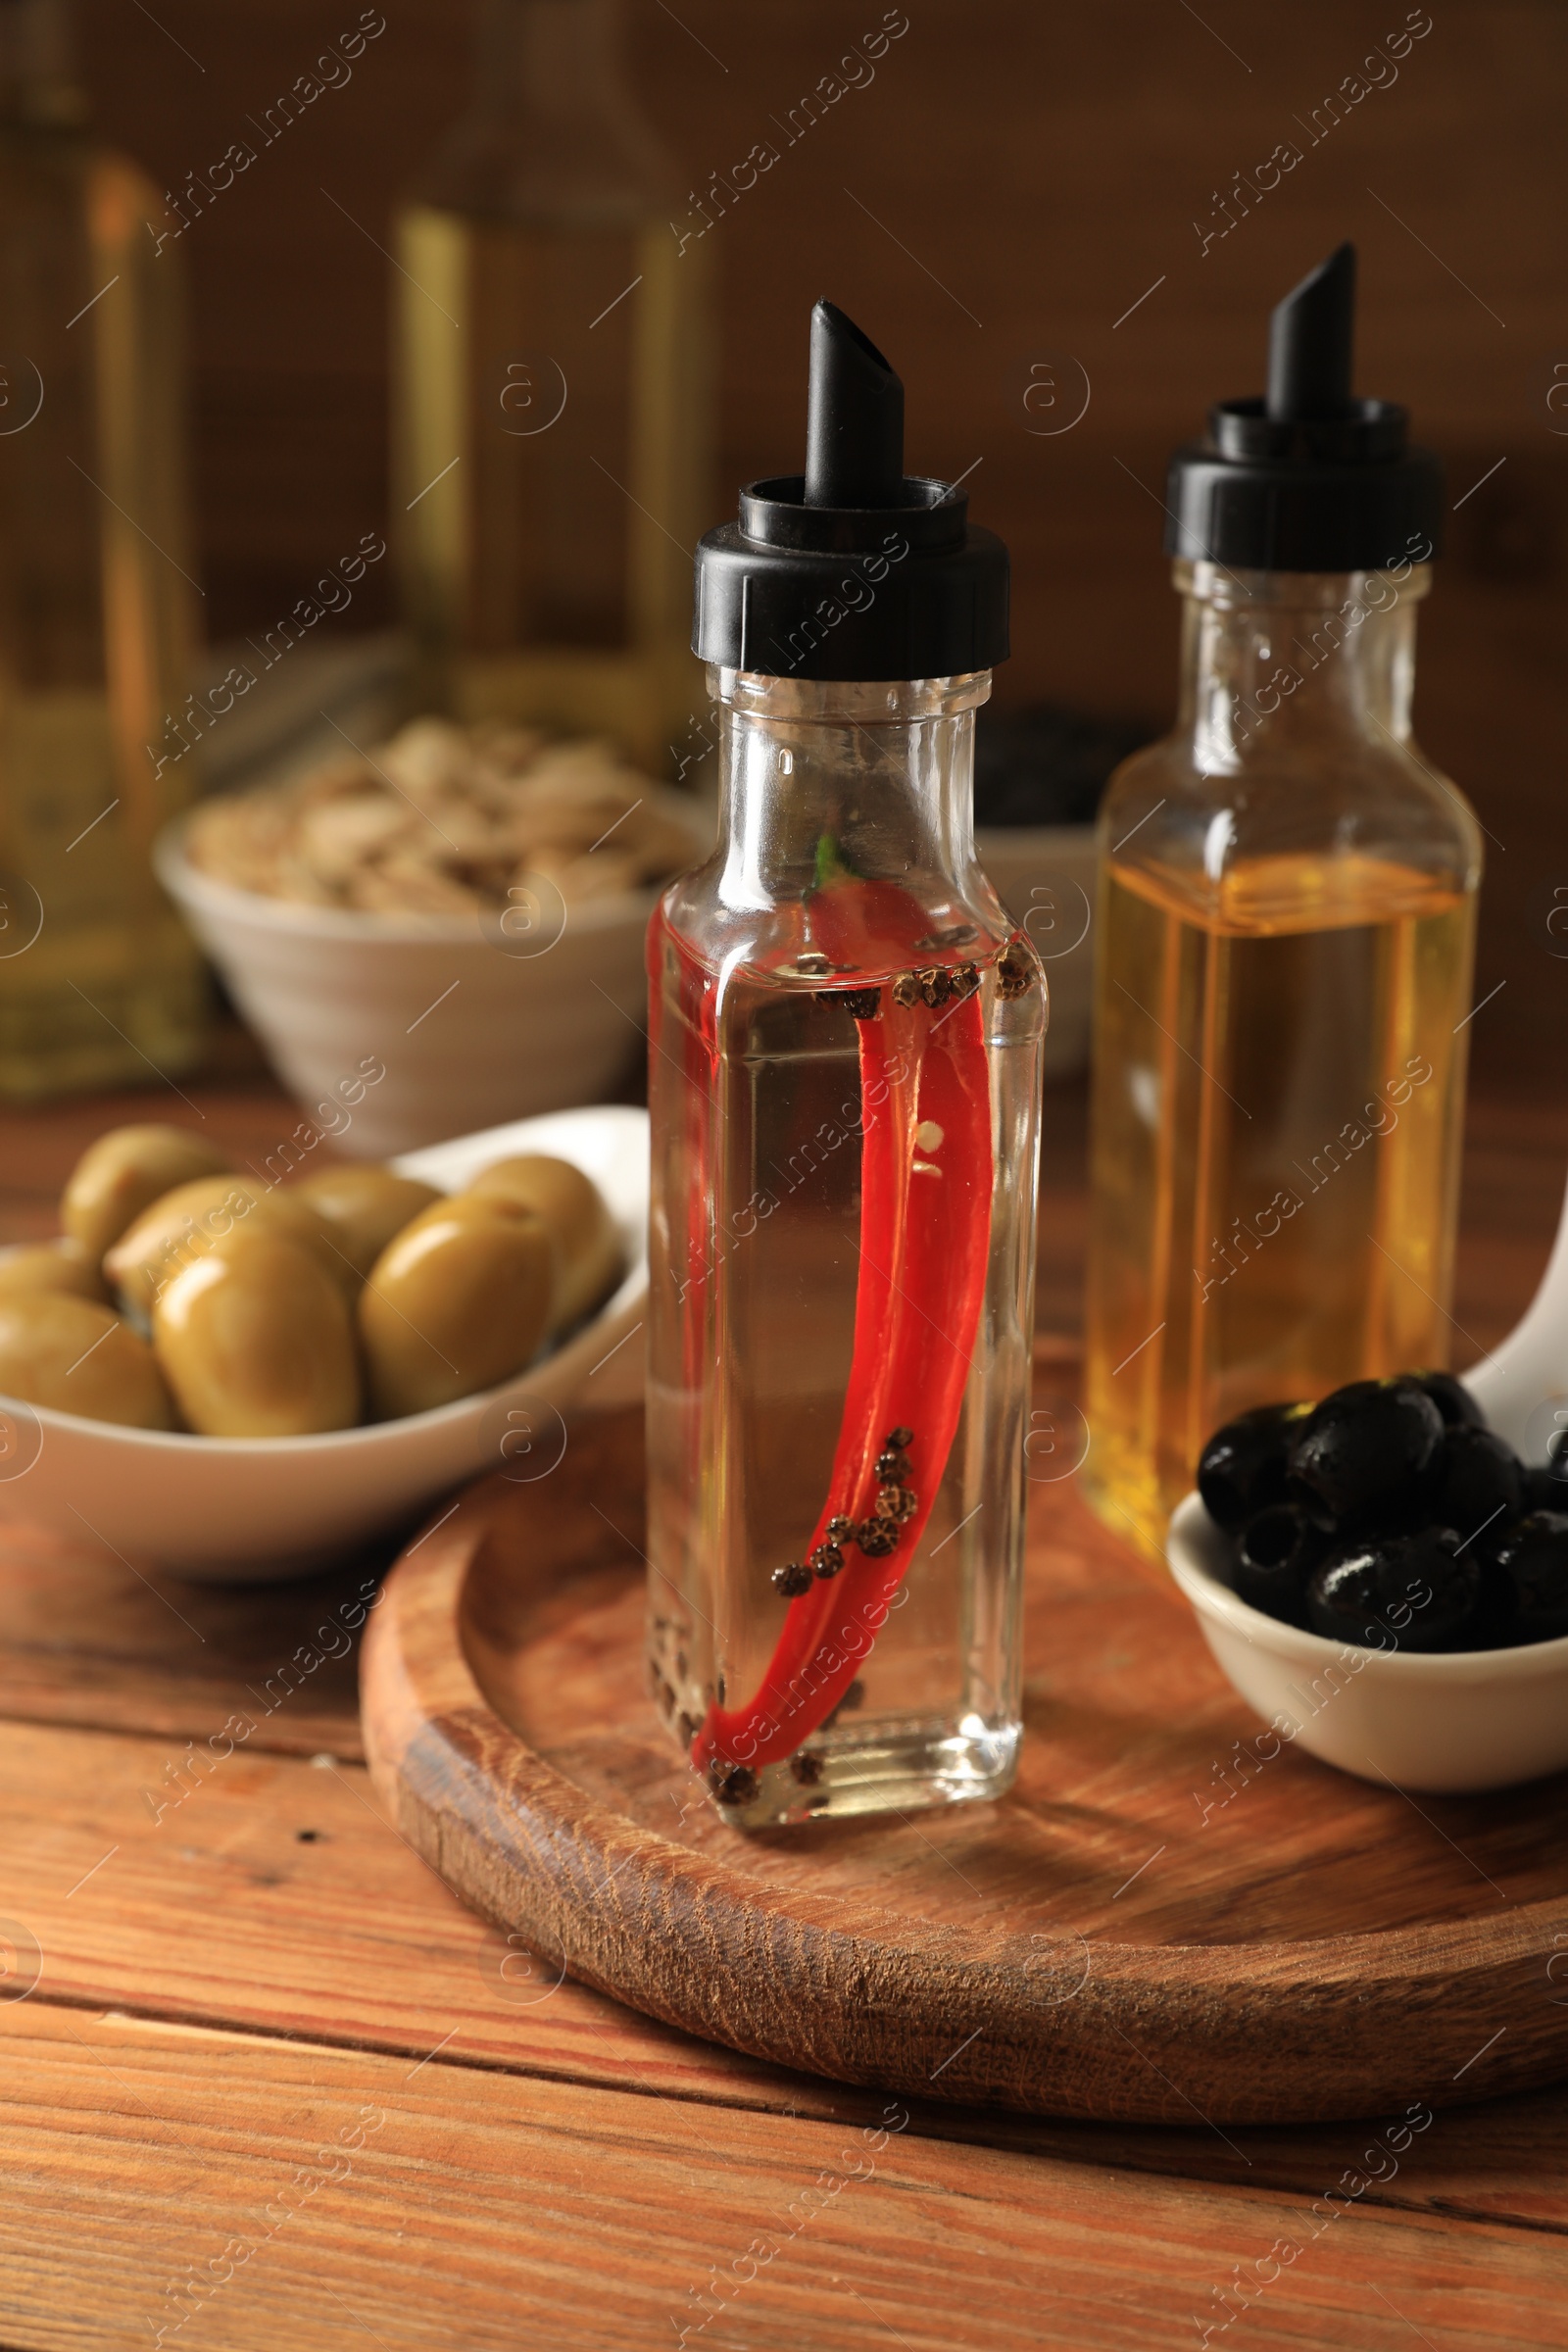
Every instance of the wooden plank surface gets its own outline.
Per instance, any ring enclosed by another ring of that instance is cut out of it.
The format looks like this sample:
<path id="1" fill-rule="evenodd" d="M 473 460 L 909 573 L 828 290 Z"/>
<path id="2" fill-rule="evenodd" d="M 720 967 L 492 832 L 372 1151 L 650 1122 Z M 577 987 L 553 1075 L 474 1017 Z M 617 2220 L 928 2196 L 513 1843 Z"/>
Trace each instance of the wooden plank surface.
<path id="1" fill-rule="evenodd" d="M 1559 2344 L 1565 2253 L 1555 2234 L 1486 2219 L 1457 2230 L 1444 2217 L 1350 2194 L 1366 2133 L 1346 2137 L 1331 2171 L 1297 2192 L 1118 2176 L 1047 2155 L 947 2144 L 916 2132 L 896 2101 L 867 2126 L 692 2111 L 669 2101 L 622 2098 L 428 2060 L 421 2064 L 186 2027 L 25 2009 L 0 2017 L 0 2120 L 28 2149 L 0 2211 L 0 2328 L 33 2342 L 89 2345 L 179 2340 L 201 2343 L 306 2352 L 362 2341 L 639 2351 L 668 2342 L 842 2352 L 846 2343 L 899 2341 L 919 2352 L 1033 2346 L 1124 2352 L 1197 2339 L 1225 2319 L 1218 2293 L 1243 2273 L 1254 2340 L 1380 2352 L 1421 2334 L 1451 2352 Z M 1398 2165 L 1419 2169 L 1441 2120 L 1403 2146 Z M 1342 2203 L 1324 2195 L 1350 2169 Z"/>
<path id="2" fill-rule="evenodd" d="M 35 2006 L 121 2012 L 166 2023 L 200 2020 L 346 2050 L 372 2048 L 416 2062 L 439 2045 L 444 2062 L 700 2104 L 858 2123 L 880 2111 L 880 2096 L 776 2069 L 676 2033 L 561 1978 L 465 1910 L 380 1816 L 363 1770 L 236 1753 L 198 1781 L 183 1752 L 162 1741 L 0 1725 L 0 1811 L 8 1824 L 3 1885 L 13 1945 L 18 1926 L 37 1944 Z M 1354 2124 L 1295 2132 L 1081 2128 L 926 2102 L 914 2103 L 917 2130 L 962 2142 L 1054 2152 L 1102 2166 L 1308 2188 L 1330 2156 L 1357 2137 Z M 1443 2149 L 1447 2170 L 1408 2169 L 1383 2192 L 1396 2201 L 1524 2218 L 1568 2232 L 1568 2095 L 1555 2093 L 1445 2118 L 1426 2154 Z M 167 1798 L 169 1765 L 185 1767 L 192 1793 L 155 1822 L 144 1791 Z"/>
<path id="3" fill-rule="evenodd" d="M 358 1715 L 356 1603 L 372 1595 L 385 1559 L 369 1553 L 329 1574 L 272 1588 L 201 1586 L 134 1571 L 88 1542 L 71 1543 L 40 1529 L 7 1529 L 0 1579 L 0 1718 L 141 1730 L 203 1742 L 238 1714 L 254 1725 L 246 1737 L 253 1748 L 358 1758 L 363 1752 Z"/>
<path id="4" fill-rule="evenodd" d="M 194 1752 L 178 1742 L 0 1724 L 0 1811 L 7 1823 L 2 1906 L 40 1947 L 40 1996 L 80 2007 L 113 2006 L 155 2017 L 220 2019 L 255 2030 L 419 2056 L 440 2042 L 452 2058 L 627 2087 L 782 2108 L 800 2095 L 792 2080 L 641 2019 L 567 1982 L 466 1911 L 380 1815 L 363 1768 L 257 1753 L 244 1746 L 215 1757 L 204 1739 Z"/>
<path id="5" fill-rule="evenodd" d="M 0 1914 L 42 1946 L 37 1987 L 22 2000 L 30 1952 L 0 1942 L 0 2343 L 28 2349 L 149 2343 L 181 2308 L 165 2290 L 237 2239 L 253 2247 L 220 2293 L 165 2341 L 222 2346 L 516 2344 L 563 2352 L 688 2340 L 737 2351 L 853 2342 L 1117 2348 L 1201 2340 L 1308 2347 L 1557 2343 L 1568 2264 L 1568 2098 L 1556 2091 L 1440 2116 L 1391 2167 L 1365 2130 L 1145 2130 L 1058 2125 L 918 2101 L 870 2180 L 835 2158 L 879 2112 L 881 2100 L 716 2051 L 544 1975 L 463 1909 L 377 1815 L 352 1743 L 352 1655 L 326 1664 L 268 1717 L 253 1703 L 329 1586 L 223 1593 L 167 1585 L 179 1617 L 120 1568 L 38 1542 L 0 1573 Z M 1504 1096 L 1472 1103 L 1456 1357 L 1490 1343 L 1512 1320 L 1544 1262 L 1568 1159 L 1568 1109 Z M 1048 1104 L 1042 1299 L 1045 1366 L 1070 1366 L 1081 1211 L 1081 1097 L 1065 1089 Z M 116 1116 L 153 1116 L 150 1096 L 10 1120 L 0 1175 L 0 1239 L 47 1229 L 53 1192 L 81 1143 Z M 218 1133 L 264 1152 L 287 1123 L 276 1092 L 253 1082 L 197 1096 Z M 1266 2287 L 1254 2267 L 1326 2189 L 1384 2172 Z M 779 2250 L 730 2307 L 698 2331 L 701 2293 L 764 2232 Z M 390 2119 L 334 2185 L 311 2158 L 365 2104 Z M 209 1771 L 189 1760 L 245 1704 L 258 1728 Z M 270 2235 L 265 2205 L 304 2166 L 301 2200 Z M 822 2173 L 823 2211 L 798 2230 L 791 2205 Z"/>

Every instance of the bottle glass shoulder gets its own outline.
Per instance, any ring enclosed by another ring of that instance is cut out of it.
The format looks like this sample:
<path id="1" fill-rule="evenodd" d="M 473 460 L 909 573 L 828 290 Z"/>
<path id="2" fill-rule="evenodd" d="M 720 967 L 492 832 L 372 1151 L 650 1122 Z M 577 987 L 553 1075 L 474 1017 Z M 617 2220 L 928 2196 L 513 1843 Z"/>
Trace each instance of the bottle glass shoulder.
<path id="1" fill-rule="evenodd" d="M 1482 832 L 1465 797 L 1408 739 L 1383 744 L 1343 735 L 1313 757 L 1291 751 L 1226 771 L 1205 770 L 1196 761 L 1191 737 L 1178 732 L 1133 755 L 1113 775 L 1102 807 L 1098 830 L 1104 869 L 1115 881 L 1209 928 L 1254 933 L 1339 927 L 1442 909 L 1477 890 L 1482 870 Z"/>

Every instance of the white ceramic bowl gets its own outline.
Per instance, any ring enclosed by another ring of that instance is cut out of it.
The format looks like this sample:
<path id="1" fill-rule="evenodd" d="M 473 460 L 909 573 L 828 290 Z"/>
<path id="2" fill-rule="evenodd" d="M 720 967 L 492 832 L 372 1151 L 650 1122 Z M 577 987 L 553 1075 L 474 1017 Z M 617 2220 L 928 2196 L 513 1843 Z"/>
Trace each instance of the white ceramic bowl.
<path id="1" fill-rule="evenodd" d="M 398 1170 L 452 1192 L 496 1158 L 530 1151 L 552 1152 L 580 1166 L 604 1192 L 625 1247 L 627 1273 L 604 1308 L 558 1348 L 497 1388 L 433 1410 L 384 1423 L 302 1438 L 231 1440 L 135 1430 L 0 1399 L 0 1520 L 42 1525 L 78 1542 L 96 1539 L 132 1564 L 205 1582 L 270 1581 L 307 1573 L 361 1541 L 408 1525 L 436 1495 L 490 1467 L 523 1482 L 550 1474 L 568 1442 L 564 1410 L 599 1410 L 641 1394 L 643 1357 L 639 1332 L 647 1294 L 648 1116 L 638 1107 L 603 1106 L 509 1124 L 405 1155 Z"/>
<path id="2" fill-rule="evenodd" d="M 560 904 L 518 906 L 487 926 L 466 918 L 384 915 L 297 905 L 218 882 L 184 856 L 181 819 L 155 844 L 154 865 L 285 1084 L 307 1113 L 322 1117 L 347 1152 L 376 1158 L 505 1120 L 596 1101 L 612 1091 L 640 1048 L 646 1006 L 645 933 L 658 892 L 624 893 L 568 908 Z M 711 846 L 712 812 L 689 796 L 650 787 L 661 812 L 689 830 L 694 863 Z M 359 1089 L 352 1122 L 338 1134 L 329 1107 Z M 367 1067 L 384 1072 L 364 1087 Z"/>
<path id="3" fill-rule="evenodd" d="M 1225 1581 L 1226 1540 L 1195 1493 L 1177 1508 L 1167 1536 L 1167 1558 L 1178 1585 L 1195 1609 L 1211 1652 L 1230 1683 L 1258 1714 L 1310 1753 L 1358 1777 L 1424 1792 L 1477 1791 L 1524 1782 L 1568 1768 L 1568 1638 L 1505 1650 L 1431 1655 L 1362 1649 L 1290 1627 L 1241 1601 Z"/>
<path id="4" fill-rule="evenodd" d="M 1087 1066 L 1090 1049 L 1093 956 L 1092 919 L 1096 893 L 1097 858 L 1094 826 L 983 828 L 975 833 L 976 856 L 1010 916 L 1030 937 L 1046 964 L 1050 1011 L 1043 1065 L 1048 1077 L 1065 1076 Z"/>

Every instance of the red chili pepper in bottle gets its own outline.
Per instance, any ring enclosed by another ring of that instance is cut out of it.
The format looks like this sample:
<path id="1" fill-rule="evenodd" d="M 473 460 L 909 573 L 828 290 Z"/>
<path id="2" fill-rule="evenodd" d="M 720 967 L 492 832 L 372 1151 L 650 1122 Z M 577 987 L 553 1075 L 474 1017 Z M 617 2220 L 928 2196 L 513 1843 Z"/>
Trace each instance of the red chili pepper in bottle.
<path id="1" fill-rule="evenodd" d="M 1011 1776 L 1018 1736 L 1016 1632 L 1043 980 L 973 861 L 969 809 L 973 714 L 1005 643 L 1005 557 L 998 542 L 966 526 L 961 495 L 902 473 L 902 387 L 878 353 L 829 305 L 814 313 L 808 471 L 743 493 L 741 526 L 710 534 L 700 553 L 697 643 L 722 710 L 723 837 L 712 860 L 668 891 L 650 932 L 654 1157 L 650 1384 L 650 1674 L 658 1702 L 728 1815 L 744 1825 L 997 1794 Z"/>

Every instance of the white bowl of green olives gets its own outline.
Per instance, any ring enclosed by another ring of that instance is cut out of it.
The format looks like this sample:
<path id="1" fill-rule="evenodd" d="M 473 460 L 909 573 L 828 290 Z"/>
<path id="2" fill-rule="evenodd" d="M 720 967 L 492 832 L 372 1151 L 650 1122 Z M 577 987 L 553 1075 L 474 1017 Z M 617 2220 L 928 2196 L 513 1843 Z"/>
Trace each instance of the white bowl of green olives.
<path id="1" fill-rule="evenodd" d="M 1282 1740 L 1362 1778 L 1423 1791 L 1459 1792 L 1504 1787 L 1568 1769 L 1568 1465 L 1527 1466 L 1485 1425 L 1473 1397 L 1450 1374 L 1416 1373 L 1350 1384 L 1322 1400 L 1259 1407 L 1217 1430 L 1200 1456 L 1199 1487 L 1175 1511 L 1167 1539 L 1167 1560 L 1223 1673 Z"/>
<path id="2" fill-rule="evenodd" d="M 522 1483 L 549 1476 L 570 1444 L 564 1413 L 607 1408 L 640 1393 L 647 1273 L 648 1118 L 641 1108 L 601 1105 L 518 1121 L 414 1152 L 382 1168 L 341 1163 L 276 1186 L 230 1169 L 194 1130 L 152 1126 L 115 1131 L 88 1151 L 65 1191 L 60 1241 L 0 1253 L 0 1522 L 25 1522 L 109 1547 L 132 1565 L 202 1581 L 269 1581 L 306 1573 L 360 1544 L 410 1527 L 438 1494 L 491 1468 Z"/>

